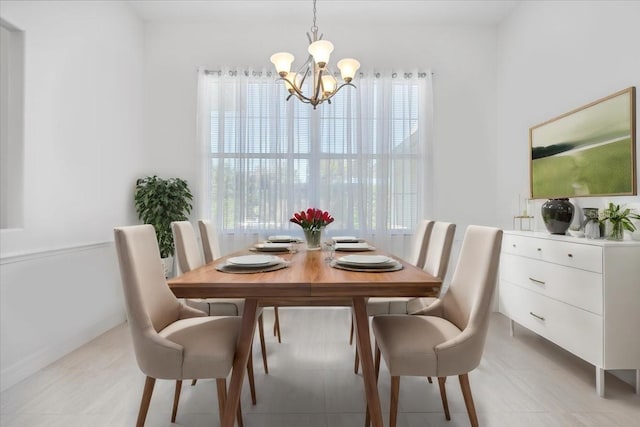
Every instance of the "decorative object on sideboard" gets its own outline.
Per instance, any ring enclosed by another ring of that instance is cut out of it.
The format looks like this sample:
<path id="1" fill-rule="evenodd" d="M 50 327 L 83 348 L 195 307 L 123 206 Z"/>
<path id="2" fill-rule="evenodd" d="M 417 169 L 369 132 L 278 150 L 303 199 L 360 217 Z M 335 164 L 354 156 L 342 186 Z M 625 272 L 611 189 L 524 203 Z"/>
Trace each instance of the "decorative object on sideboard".
<path id="1" fill-rule="evenodd" d="M 633 232 L 637 230 L 631 219 L 640 219 L 640 215 L 633 213 L 630 208 L 624 208 L 613 203 L 609 203 L 608 207 L 602 211 L 601 222 L 607 222 L 610 226 L 610 231 L 607 235 L 607 239 L 612 240 L 623 240 L 624 236 L 624 229 Z"/>
<path id="2" fill-rule="evenodd" d="M 302 102 L 310 104 L 315 108 L 324 101 L 331 103 L 331 98 L 342 88 L 346 86 L 356 87 L 351 83 L 361 63 L 352 58 L 346 58 L 338 61 L 337 66 L 340 71 L 343 83 L 338 86 L 338 82 L 328 65 L 330 55 L 334 48 L 333 44 L 327 40 L 322 40 L 323 35 L 318 36 L 318 28 L 316 24 L 316 0 L 313 0 L 313 24 L 311 28 L 311 34 L 307 33 L 309 44 L 308 51 L 309 55 L 305 63 L 295 72 L 291 72 L 291 66 L 294 60 L 294 56 L 287 52 L 279 52 L 272 55 L 270 59 L 289 93 L 287 100 L 294 96 Z"/>
<path id="3" fill-rule="evenodd" d="M 636 136 L 635 125 L 635 87 L 630 87 L 567 113 L 530 128 L 529 132 L 530 146 L 530 182 L 532 198 L 538 199 L 614 195 L 637 195 L 635 155 Z"/>
<path id="4" fill-rule="evenodd" d="M 597 208 L 583 208 L 585 219 L 583 223 L 584 225 L 584 229 L 585 237 L 589 239 L 598 239 L 601 237 L 599 217 Z"/>
<path id="5" fill-rule="evenodd" d="M 564 235 L 571 224 L 574 212 L 574 205 L 566 198 L 559 198 L 557 199 L 550 199 L 543 204 L 541 210 L 543 220 L 548 231 L 552 234 L 559 234 Z"/>

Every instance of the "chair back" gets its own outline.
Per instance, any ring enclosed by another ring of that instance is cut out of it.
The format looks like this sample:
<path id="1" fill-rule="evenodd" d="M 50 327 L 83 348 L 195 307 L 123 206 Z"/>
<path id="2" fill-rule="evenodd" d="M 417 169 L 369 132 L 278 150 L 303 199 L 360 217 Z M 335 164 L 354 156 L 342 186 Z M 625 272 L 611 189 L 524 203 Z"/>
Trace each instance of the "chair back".
<path id="1" fill-rule="evenodd" d="M 115 245 L 118 257 L 127 315 L 137 362 L 142 371 L 148 375 L 158 378 L 168 374 L 176 374 L 176 369 L 179 369 L 180 349 L 162 348 L 157 344 L 163 340 L 157 333 L 179 318 L 181 305 L 167 286 L 156 236 L 153 226 L 147 225 L 114 228 Z"/>
<path id="2" fill-rule="evenodd" d="M 177 261 L 177 264 L 181 273 L 185 273 L 201 266 L 204 264 L 199 248 L 194 228 L 190 222 L 186 221 L 174 221 L 171 224 L 175 247 L 175 253 Z"/>
<path id="3" fill-rule="evenodd" d="M 217 233 L 215 229 L 208 220 L 200 219 L 198 223 L 202 244 L 205 263 L 208 263 L 216 259 L 221 257 L 221 252 Z"/>
<path id="4" fill-rule="evenodd" d="M 434 223 L 431 231 L 423 269 L 428 273 L 444 281 L 448 268 L 452 246 L 455 234 L 456 225 L 451 223 L 443 222 L 439 222 Z"/>
<path id="5" fill-rule="evenodd" d="M 412 238 L 410 251 L 406 261 L 420 268 L 423 268 L 432 229 L 434 222 L 430 220 L 422 220 L 417 225 Z"/>
<path id="6" fill-rule="evenodd" d="M 496 283 L 502 237 L 502 230 L 496 228 L 472 225 L 467 228 L 458 260 L 448 291 L 441 297 L 442 301 L 444 318 L 450 321 L 463 331 L 468 328 L 473 328 L 477 341 L 475 347 L 478 351 L 478 361 L 481 355 L 488 326 L 491 300 Z"/>

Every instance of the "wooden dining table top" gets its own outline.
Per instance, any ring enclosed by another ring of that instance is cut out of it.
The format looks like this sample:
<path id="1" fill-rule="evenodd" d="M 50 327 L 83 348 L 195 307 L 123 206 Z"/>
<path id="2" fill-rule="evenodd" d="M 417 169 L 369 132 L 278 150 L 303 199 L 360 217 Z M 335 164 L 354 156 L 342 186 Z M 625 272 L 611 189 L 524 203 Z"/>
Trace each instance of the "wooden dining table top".
<path id="1" fill-rule="evenodd" d="M 401 270 L 389 272 L 362 272 L 348 271 L 332 267 L 326 259 L 328 253 L 324 251 L 307 251 L 303 245 L 299 245 L 298 251 L 294 253 L 275 254 L 289 262 L 289 266 L 276 271 L 247 273 L 233 273 L 218 271 L 215 267 L 230 257 L 251 254 L 249 250 L 240 251 L 226 256 L 169 280 L 168 284 L 174 294 L 180 298 L 209 298 L 213 297 L 232 298 L 293 298 L 310 299 L 326 297 L 342 297 L 351 298 L 355 296 L 371 297 L 400 296 L 434 296 L 441 285 L 441 281 L 424 271 L 398 258 L 379 251 L 367 251 L 367 255 L 387 255 L 399 261 L 404 266 Z M 336 251 L 334 258 L 338 258 L 349 253 Z"/>

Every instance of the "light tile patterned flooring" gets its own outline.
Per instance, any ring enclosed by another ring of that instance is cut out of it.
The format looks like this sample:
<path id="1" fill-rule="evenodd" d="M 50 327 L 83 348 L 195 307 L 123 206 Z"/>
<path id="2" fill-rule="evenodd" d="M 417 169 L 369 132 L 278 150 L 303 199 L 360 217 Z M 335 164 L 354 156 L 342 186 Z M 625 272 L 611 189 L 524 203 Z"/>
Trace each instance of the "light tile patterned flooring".
<path id="1" fill-rule="evenodd" d="M 508 335 L 508 319 L 494 313 L 482 364 L 469 375 L 481 427 L 500 427 L 576 426 L 583 427 L 640 427 L 640 398 L 629 385 L 608 374 L 606 380 L 606 398 L 599 398 L 595 392 L 594 367 L 519 326 L 513 339 Z M 264 376 L 257 339 L 254 348 L 254 357 L 258 403 L 252 407 L 246 386 L 242 398 L 245 427 L 361 427 L 364 423 L 364 397 L 361 376 L 353 374 L 353 348 L 348 345 L 350 310 L 343 308 L 284 308 L 280 310 L 283 341 L 280 345 L 270 334 L 267 340 L 270 374 Z M 122 324 L 1 394 L 0 427 L 73 427 L 134 426 L 145 376 L 137 369 L 127 325 Z M 448 422 L 444 419 L 437 384 L 428 384 L 424 378 L 402 377 L 398 427 L 465 426 L 469 425 L 457 378 L 448 378 L 447 387 L 452 419 Z M 202 380 L 194 387 L 184 382 L 176 424 L 169 423 L 174 382 L 158 380 L 145 426 L 219 426 L 215 380 Z M 389 377 L 383 363 L 379 386 L 386 426 L 388 425 Z M 272 309 L 265 311 L 266 330 L 272 323 Z"/>

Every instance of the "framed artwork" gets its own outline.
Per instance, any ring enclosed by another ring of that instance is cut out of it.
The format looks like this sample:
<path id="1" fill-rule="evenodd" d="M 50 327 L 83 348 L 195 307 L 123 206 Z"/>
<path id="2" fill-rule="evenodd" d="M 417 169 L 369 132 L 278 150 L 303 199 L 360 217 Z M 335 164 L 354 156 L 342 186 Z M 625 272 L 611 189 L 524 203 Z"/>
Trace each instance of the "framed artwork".
<path id="1" fill-rule="evenodd" d="M 635 144 L 636 140 L 635 117 L 635 87 L 630 87 L 538 125 L 529 129 L 530 151 L 530 175 L 531 195 L 533 199 L 623 195 L 636 195 L 636 163 Z"/>

